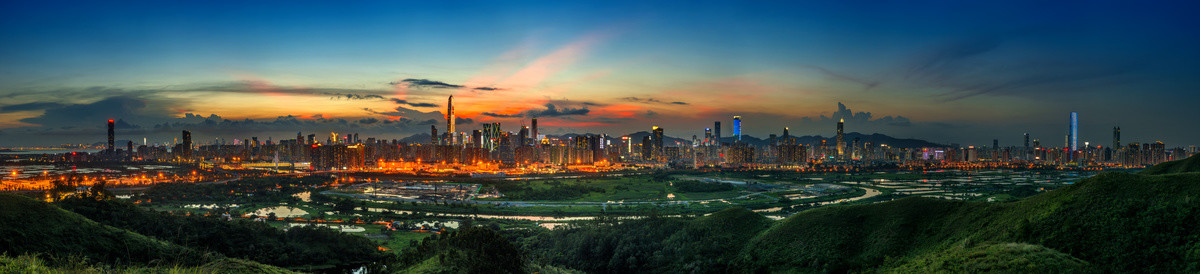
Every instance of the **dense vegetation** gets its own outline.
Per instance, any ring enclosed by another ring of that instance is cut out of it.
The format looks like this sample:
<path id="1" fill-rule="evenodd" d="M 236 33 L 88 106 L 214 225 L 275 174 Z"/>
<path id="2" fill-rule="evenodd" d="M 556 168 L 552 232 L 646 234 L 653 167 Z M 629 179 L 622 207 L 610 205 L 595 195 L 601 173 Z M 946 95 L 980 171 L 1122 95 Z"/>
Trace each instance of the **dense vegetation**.
<path id="1" fill-rule="evenodd" d="M 42 253 L 56 255 L 50 259 L 74 257 L 90 262 L 114 265 L 146 264 L 150 263 L 163 264 L 201 264 L 218 257 L 188 248 L 164 242 L 124 230 L 102 225 L 77 214 L 65 211 L 50 204 L 25 197 L 11 194 L 0 194 L 0 252 L 14 256 L 24 254 Z"/>
<path id="2" fill-rule="evenodd" d="M 525 182 L 501 182 L 494 185 L 500 193 L 505 193 L 506 197 L 511 200 L 543 201 L 556 201 L 577 199 L 593 192 L 598 192 L 603 193 L 607 189 L 591 186 L 585 183 L 563 183 L 559 181 L 551 181 L 544 184 L 549 187 L 540 188 L 528 186 Z"/>
<path id="3" fill-rule="evenodd" d="M 221 259 L 197 266 L 140 266 L 108 267 L 103 265 L 89 264 L 81 261 L 52 263 L 32 255 L 21 255 L 16 257 L 0 256 L 0 273 L 176 273 L 181 274 L 194 273 L 198 274 L 205 273 L 262 273 L 266 274 L 287 273 L 295 273 L 290 271 L 249 261 L 234 259 Z"/>
<path id="4" fill-rule="evenodd" d="M 678 181 L 671 184 L 680 192 L 716 192 L 737 190 L 739 188 L 732 184 L 726 183 L 713 183 L 694 181 Z"/>
<path id="5" fill-rule="evenodd" d="M 158 184 L 151 187 L 145 192 L 139 195 L 134 199 L 151 202 L 162 202 L 167 201 L 176 202 L 233 203 L 299 201 L 292 194 L 324 186 L 333 179 L 327 176 L 318 176 L 314 175 L 296 178 L 284 177 L 266 177 L 246 178 L 219 184 L 192 184 L 188 183 L 174 184 Z"/>
<path id="6" fill-rule="evenodd" d="M 124 201 L 102 200 L 87 198 L 70 198 L 57 202 L 58 206 L 103 224 L 131 231 L 199 250 L 217 252 L 230 257 L 246 259 L 272 265 L 298 269 L 344 267 L 357 266 L 385 259 L 386 255 L 378 251 L 377 245 L 365 238 L 346 234 L 327 228 L 312 226 L 291 228 L 285 231 L 260 222 L 254 222 L 246 219 L 226 220 L 217 216 L 204 216 L 198 215 L 182 216 L 145 209 Z"/>
<path id="7" fill-rule="evenodd" d="M 414 248 L 407 250 L 401 255 L 400 265 L 403 272 L 420 273 L 523 273 L 526 266 L 520 249 L 499 233 L 489 228 L 479 227 L 470 227 L 453 231 L 443 235 L 425 238 Z"/>
<path id="8" fill-rule="evenodd" d="M 753 213 L 735 209 L 695 219 L 673 218 L 596 222 L 571 229 L 548 232 L 519 240 L 537 262 L 596 272 L 726 271 L 751 272 L 855 272 L 859 271 L 950 272 L 1200 272 L 1200 195 L 1200 173 L 1149 175 L 1108 172 L 1089 178 L 1073 185 L 1014 202 L 1004 203 L 963 202 L 926 198 L 907 198 L 878 204 L 822 207 L 802 212 L 777 223 L 759 226 L 736 216 Z M 705 228 L 705 221 L 740 225 L 726 228 L 714 224 L 710 234 L 688 232 Z M 1170 170 L 1197 170 L 1195 165 Z"/>
<path id="9" fill-rule="evenodd" d="M 663 218 L 655 216 L 635 220 L 601 219 L 567 228 L 527 236 L 520 241 L 538 263 L 565 266 L 574 269 L 591 272 L 724 272 L 738 270 L 733 264 L 735 252 L 728 252 L 739 250 L 750 237 L 770 226 L 770 220 L 754 212 L 741 208 L 731 208 L 699 218 Z"/>

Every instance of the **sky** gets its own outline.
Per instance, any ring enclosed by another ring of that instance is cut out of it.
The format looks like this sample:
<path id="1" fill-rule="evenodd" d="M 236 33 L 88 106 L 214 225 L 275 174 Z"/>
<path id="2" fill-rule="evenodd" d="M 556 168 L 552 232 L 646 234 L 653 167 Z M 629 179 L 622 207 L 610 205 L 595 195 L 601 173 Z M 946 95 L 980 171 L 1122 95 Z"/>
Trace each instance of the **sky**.
<path id="1" fill-rule="evenodd" d="M 1066 135 L 1069 112 L 1080 113 L 1080 141 L 1110 145 L 1112 127 L 1120 126 L 1124 143 L 1163 141 L 1171 147 L 1200 144 L 1200 106 L 1200 19 L 1195 1 L 898 1 L 447 1 L 334 3 L 302 1 L 114 1 L 110 2 L 6 1 L 0 4 L 0 147 L 105 142 L 105 120 L 117 119 L 117 138 L 163 143 L 189 129 L 200 143 L 221 139 L 294 138 L 296 132 L 326 136 L 332 131 L 393 140 L 428 131 L 431 124 L 444 131 L 446 98 L 453 94 L 459 131 L 479 130 L 481 123 L 501 123 L 505 130 L 515 131 L 537 116 L 542 134 L 587 133 L 628 134 L 661 125 L 669 136 L 688 138 L 721 121 L 724 136 L 730 136 L 734 114 L 743 117 L 743 134 L 762 137 L 789 128 L 793 135 L 833 135 L 837 119 L 846 119 L 846 132 L 877 133 L 942 143 L 1019 145 L 1024 132 L 1049 145 L 1059 145 Z"/>

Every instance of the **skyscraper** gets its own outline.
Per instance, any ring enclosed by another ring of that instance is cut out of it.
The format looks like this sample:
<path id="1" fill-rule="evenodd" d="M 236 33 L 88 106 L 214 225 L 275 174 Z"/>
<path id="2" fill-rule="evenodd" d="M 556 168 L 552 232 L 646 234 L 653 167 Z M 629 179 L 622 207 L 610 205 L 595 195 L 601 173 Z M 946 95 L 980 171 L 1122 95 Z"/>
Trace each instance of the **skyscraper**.
<path id="1" fill-rule="evenodd" d="M 652 128 L 653 155 L 654 153 L 655 158 L 659 158 L 663 156 L 664 139 L 664 135 L 663 128 L 656 126 Z"/>
<path id="2" fill-rule="evenodd" d="M 532 118 L 531 126 L 532 132 L 532 137 L 534 140 L 535 146 L 538 142 L 536 141 L 541 141 L 537 139 L 539 139 L 537 122 L 537 118 L 535 117 L 536 118 Z"/>
<path id="3" fill-rule="evenodd" d="M 1070 115 L 1070 133 L 1069 131 L 1070 137 L 1070 151 L 1075 152 L 1078 148 L 1078 116 L 1077 112 L 1071 112 Z"/>
<path id="4" fill-rule="evenodd" d="M 722 131 L 721 130 L 721 124 L 719 121 L 715 121 L 713 130 L 714 134 L 714 145 L 718 145 L 719 146 L 721 142 Z"/>
<path id="5" fill-rule="evenodd" d="M 527 145 L 529 141 L 528 140 L 529 128 L 525 126 L 522 126 L 522 127 L 518 133 L 518 138 L 517 147 L 521 147 Z"/>
<path id="6" fill-rule="evenodd" d="M 1120 127 L 1114 127 L 1113 130 L 1113 141 L 1112 148 L 1114 149 L 1118 149 L 1121 147 L 1120 134 Z"/>
<path id="7" fill-rule="evenodd" d="M 1030 148 L 1030 138 L 1028 133 L 1024 133 L 1024 146 L 1026 149 Z"/>
<path id="8" fill-rule="evenodd" d="M 838 159 L 842 159 L 844 155 L 844 150 L 845 144 L 843 131 L 844 125 L 844 119 L 839 119 L 839 122 L 837 124 L 836 138 L 837 154 Z"/>
<path id="9" fill-rule="evenodd" d="M 447 118 L 447 145 L 456 145 L 455 138 L 456 137 L 455 118 L 453 104 L 453 97 L 452 95 L 448 97 L 446 120 Z"/>
<path id="10" fill-rule="evenodd" d="M 431 145 L 435 146 L 439 143 L 437 141 L 438 137 L 437 132 L 436 125 L 431 125 Z"/>
<path id="11" fill-rule="evenodd" d="M 733 134 L 735 138 L 735 141 L 740 141 L 742 140 L 741 127 L 741 117 L 739 116 L 734 116 L 733 119 Z"/>
<path id="12" fill-rule="evenodd" d="M 183 142 L 181 147 L 182 151 L 181 155 L 186 159 L 190 159 L 192 148 L 192 140 L 190 131 L 186 130 L 182 130 L 182 136 Z"/>
<path id="13" fill-rule="evenodd" d="M 112 154 L 115 150 L 114 146 L 115 144 L 115 122 L 113 119 L 109 119 L 107 125 L 107 135 L 108 139 L 107 148 L 107 153 Z"/>

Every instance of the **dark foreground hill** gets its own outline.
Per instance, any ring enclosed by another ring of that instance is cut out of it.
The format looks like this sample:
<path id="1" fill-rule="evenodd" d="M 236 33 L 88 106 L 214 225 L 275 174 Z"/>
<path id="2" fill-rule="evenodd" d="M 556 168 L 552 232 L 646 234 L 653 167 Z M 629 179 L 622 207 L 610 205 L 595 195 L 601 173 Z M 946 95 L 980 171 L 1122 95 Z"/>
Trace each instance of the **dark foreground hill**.
<path id="1" fill-rule="evenodd" d="M 63 210 L 51 204 L 12 194 L 0 194 L 0 255 L 0 273 L 98 273 L 102 272 L 195 273 L 237 272 L 242 273 L 286 273 L 290 271 L 245 260 L 225 258 L 219 254 L 200 252 L 193 249 L 158 240 L 129 231 L 100 224 L 74 213 Z"/>
<path id="2" fill-rule="evenodd" d="M 1076 184 L 1014 202 L 1004 203 L 965 202 L 925 198 L 909 198 L 877 204 L 823 207 L 802 212 L 778 222 L 759 227 L 755 221 L 734 219 L 753 212 L 735 209 L 689 221 L 666 218 L 590 224 L 577 229 L 549 232 L 522 238 L 534 261 L 592 272 L 681 272 L 706 271 L 757 272 L 1009 272 L 1069 273 L 1090 272 L 1200 272 L 1200 172 L 1154 175 L 1108 172 L 1086 179 Z M 1192 169 L 1170 168 L 1173 172 Z M 745 224 L 741 226 L 703 224 Z"/>

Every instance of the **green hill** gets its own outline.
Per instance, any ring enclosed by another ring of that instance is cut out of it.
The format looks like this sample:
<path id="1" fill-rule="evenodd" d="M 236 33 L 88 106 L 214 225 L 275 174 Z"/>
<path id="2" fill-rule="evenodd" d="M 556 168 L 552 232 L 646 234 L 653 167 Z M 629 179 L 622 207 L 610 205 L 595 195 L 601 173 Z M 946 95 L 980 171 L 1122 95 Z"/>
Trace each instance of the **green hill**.
<path id="1" fill-rule="evenodd" d="M 0 194 L 0 252 L 12 255 L 37 253 L 52 254 L 58 257 L 79 256 L 90 261 L 117 265 L 154 263 L 163 264 L 186 263 L 196 263 L 200 264 L 213 260 L 213 256 L 157 240 L 135 233 L 99 224 L 77 214 L 66 211 L 49 204 L 26 197 L 12 194 Z"/>
<path id="2" fill-rule="evenodd" d="M 1158 175 L 1176 173 L 1200 172 L 1200 154 L 1197 154 L 1185 159 L 1167 162 L 1156 165 L 1139 172 L 1139 174 L 1150 175 Z"/>
<path id="3" fill-rule="evenodd" d="M 64 210 L 48 203 L 17 195 L 0 193 L 0 273 L 106 273 L 110 272 L 133 273 L 291 273 L 287 270 L 242 259 L 225 258 L 221 254 L 200 252 L 193 249 L 162 241 L 133 232 L 100 224 L 75 213 Z"/>
<path id="4" fill-rule="evenodd" d="M 573 224 L 574 228 L 517 236 L 517 241 L 529 252 L 534 263 L 593 272 L 871 272 L 904 273 L 1022 272 L 1049 273 L 1162 272 L 1171 273 L 1200 271 L 1200 172 L 1191 172 L 1192 168 L 1156 167 L 1166 171 L 1159 175 L 1106 172 L 1065 187 L 1013 202 L 999 203 L 969 202 L 915 197 L 874 204 L 830 206 L 805 211 L 774 223 L 753 212 L 738 207 L 698 218 L 657 218 L 604 220 Z"/>
<path id="5" fill-rule="evenodd" d="M 68 264 L 55 266 L 37 257 L 30 255 L 22 255 L 17 257 L 0 256 L 0 273 L 168 273 L 187 274 L 194 273 L 198 274 L 205 273 L 263 273 L 267 274 L 284 273 L 295 273 L 283 269 L 238 259 L 219 259 L 203 265 L 186 267 L 174 266 L 143 266 L 113 269 L 79 264 Z"/>
<path id="6" fill-rule="evenodd" d="M 1082 271 L 1074 261 L 1078 258 L 1104 271 L 1127 272 L 1172 272 L 1200 270 L 1200 173 L 1146 175 L 1109 172 L 1101 174 L 1067 187 L 1011 203 L 989 203 L 949 201 L 925 198 L 910 198 L 870 205 L 836 206 L 814 209 L 790 217 L 757 236 L 742 251 L 740 262 L 749 269 L 776 271 L 852 271 L 873 269 L 886 271 L 892 267 L 905 267 L 914 260 L 934 260 L 953 261 L 950 257 L 972 252 L 996 251 L 995 244 L 1026 243 L 1043 255 L 1035 260 L 1059 260 L 1056 265 L 1070 268 L 1062 271 Z M 1070 256 L 1054 255 L 1054 249 Z M 1002 254 L 1020 254 L 1006 251 Z"/>

